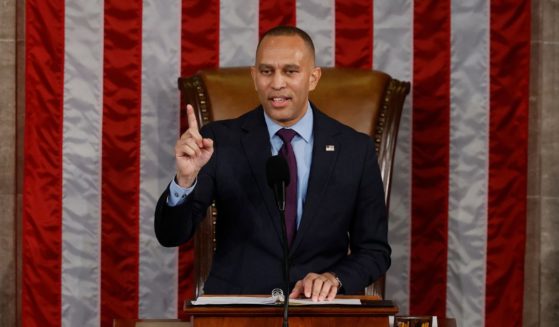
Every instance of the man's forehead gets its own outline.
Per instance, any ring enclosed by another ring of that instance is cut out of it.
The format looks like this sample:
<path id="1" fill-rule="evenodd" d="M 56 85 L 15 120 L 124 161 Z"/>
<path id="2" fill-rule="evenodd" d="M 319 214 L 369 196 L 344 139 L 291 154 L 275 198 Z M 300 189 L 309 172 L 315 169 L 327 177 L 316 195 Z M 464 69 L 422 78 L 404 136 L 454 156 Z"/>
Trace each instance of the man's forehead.
<path id="1" fill-rule="evenodd" d="M 283 35 L 268 35 L 264 37 L 261 41 L 261 45 L 267 42 L 276 41 L 286 41 L 284 40 L 294 41 L 296 40 L 301 42 L 304 43 L 304 42 L 303 38 L 296 34 L 289 34 Z"/>
<path id="2" fill-rule="evenodd" d="M 300 68 L 300 65 L 295 63 L 280 63 L 274 64 L 262 62 L 261 62 L 259 63 L 258 64 L 258 68 L 273 69 L 277 68 L 288 69 L 296 69 Z"/>
<path id="3" fill-rule="evenodd" d="M 292 47 L 294 52 L 299 51 L 303 52 L 304 57 L 308 55 L 312 56 L 312 50 L 310 46 L 298 35 L 294 34 L 295 35 L 270 35 L 261 40 L 256 53 L 256 57 L 260 56 L 265 49 L 272 47 L 278 47 L 285 46 L 285 43 L 289 43 L 289 46 Z"/>
<path id="4" fill-rule="evenodd" d="M 298 67 L 310 65 L 312 68 L 314 65 L 314 58 L 308 49 L 299 48 L 299 47 L 291 49 L 278 47 L 278 48 L 272 46 L 270 47 L 261 48 L 257 53 L 255 60 L 255 66 L 264 67 L 261 65 L 267 65 L 267 67 L 273 67 L 279 69 L 283 69 L 291 67 Z"/>

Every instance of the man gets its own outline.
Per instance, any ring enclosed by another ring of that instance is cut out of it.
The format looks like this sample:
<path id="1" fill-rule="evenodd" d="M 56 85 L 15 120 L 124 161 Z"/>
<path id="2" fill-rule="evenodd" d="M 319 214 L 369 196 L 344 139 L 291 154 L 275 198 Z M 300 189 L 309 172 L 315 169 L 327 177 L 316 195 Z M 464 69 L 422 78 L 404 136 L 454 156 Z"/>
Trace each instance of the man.
<path id="1" fill-rule="evenodd" d="M 324 115 L 308 101 L 308 93 L 316 88 L 321 75 L 321 69 L 315 66 L 314 46 L 309 36 L 298 28 L 281 26 L 272 29 L 263 36 L 257 48 L 255 64 L 250 71 L 261 106 L 236 119 L 208 124 L 199 132 L 192 106 L 187 106 L 189 128 L 175 144 L 177 174 L 158 202 L 155 215 L 155 230 L 158 239 L 163 246 L 176 246 L 190 239 L 198 222 L 203 218 L 211 201 L 215 199 L 219 215 L 216 227 L 216 249 L 210 274 L 205 284 L 205 293 L 240 294 L 262 294 L 283 286 L 281 228 L 279 214 L 274 204 L 273 193 L 266 183 L 266 161 L 272 155 L 291 151 L 293 192 L 287 195 L 291 207 L 285 210 L 289 238 L 290 281 L 295 281 L 290 297 L 304 296 L 315 301 L 332 300 L 338 292 L 357 293 L 384 273 L 390 265 L 390 248 L 387 242 L 387 220 L 383 189 L 373 143 L 369 137 L 353 130 Z"/>

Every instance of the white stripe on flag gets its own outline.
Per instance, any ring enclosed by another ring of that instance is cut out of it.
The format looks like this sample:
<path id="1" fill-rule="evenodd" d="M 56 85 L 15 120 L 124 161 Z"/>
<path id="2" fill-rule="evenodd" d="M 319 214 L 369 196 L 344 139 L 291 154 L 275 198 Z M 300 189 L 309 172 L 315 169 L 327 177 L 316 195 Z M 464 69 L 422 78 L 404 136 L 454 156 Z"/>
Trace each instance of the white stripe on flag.
<path id="1" fill-rule="evenodd" d="M 174 145 L 178 137 L 179 127 L 179 102 L 177 90 L 177 79 L 180 73 L 181 0 L 144 0 L 142 28 L 142 72 L 141 131 L 139 217 L 140 221 L 139 286 L 139 306 L 138 310 L 140 318 L 177 318 L 178 260 L 178 249 L 161 247 L 154 236 L 153 219 L 155 205 L 161 192 L 168 184 L 174 171 Z"/>
<path id="2" fill-rule="evenodd" d="M 103 1 L 66 1 L 65 16 L 65 23 L 63 121 L 63 136 L 62 225 L 61 320 L 61 326 L 98 326 L 100 322 L 100 189 L 101 174 L 100 147 L 102 112 L 103 18 Z"/>
<path id="3" fill-rule="evenodd" d="M 485 259 L 487 223 L 488 143 L 489 101 L 489 5 L 487 0 L 460 1 L 454 0 L 451 5 L 451 91 L 449 195 L 448 256 L 447 279 L 447 316 L 454 317 L 465 326 L 484 326 L 485 290 Z"/>
<path id="4" fill-rule="evenodd" d="M 298 0 L 296 3 L 296 25 L 308 33 L 313 40 L 315 46 L 316 62 L 316 66 L 329 67 L 334 66 L 335 32 L 335 25 L 334 20 L 335 16 L 334 9 L 334 0 L 327 1 L 319 0 Z"/>
<path id="5" fill-rule="evenodd" d="M 222 0 L 220 4 L 219 49 L 219 67 L 250 66 L 254 65 L 255 51 L 258 42 L 259 12 L 259 4 L 258 0 L 245 0 L 241 6 L 237 2 Z"/>
<path id="6" fill-rule="evenodd" d="M 393 168 L 392 185 L 389 209 L 389 242 L 392 248 L 392 264 L 386 276 L 386 297 L 395 301 L 399 305 L 400 313 L 405 314 L 409 312 L 409 292 L 411 241 L 411 176 L 412 116 L 411 103 L 412 93 L 406 99 L 401 119 Z M 412 81 L 413 43 L 413 5 L 411 0 L 378 0 L 374 2 L 373 12 L 374 16 L 373 39 L 373 68 L 386 72 L 395 78 L 407 81 Z"/>

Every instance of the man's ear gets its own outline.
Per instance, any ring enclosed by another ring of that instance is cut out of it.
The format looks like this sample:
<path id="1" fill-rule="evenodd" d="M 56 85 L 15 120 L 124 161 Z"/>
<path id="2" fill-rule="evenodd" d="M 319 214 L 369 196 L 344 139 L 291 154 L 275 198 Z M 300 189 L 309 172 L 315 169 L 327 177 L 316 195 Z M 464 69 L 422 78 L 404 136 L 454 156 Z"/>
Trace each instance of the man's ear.
<path id="1" fill-rule="evenodd" d="M 310 79 L 309 91 L 313 91 L 316 87 L 320 79 L 321 75 L 321 68 L 317 66 L 318 67 L 314 67 L 311 72 Z"/>
<path id="2" fill-rule="evenodd" d="M 257 73 L 256 68 L 255 66 L 251 66 L 250 69 L 251 74 L 255 90 L 257 90 L 256 83 L 256 75 Z"/>

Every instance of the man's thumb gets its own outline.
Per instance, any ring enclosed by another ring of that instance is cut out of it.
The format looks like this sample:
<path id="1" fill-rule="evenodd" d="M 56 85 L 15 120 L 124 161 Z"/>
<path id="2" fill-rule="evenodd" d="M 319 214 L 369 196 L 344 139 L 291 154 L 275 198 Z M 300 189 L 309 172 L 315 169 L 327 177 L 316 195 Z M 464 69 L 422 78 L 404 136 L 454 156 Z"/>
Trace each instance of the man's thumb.
<path id="1" fill-rule="evenodd" d="M 203 141 L 203 145 L 205 149 L 213 149 L 213 140 L 209 138 L 205 138 L 201 141 Z"/>

